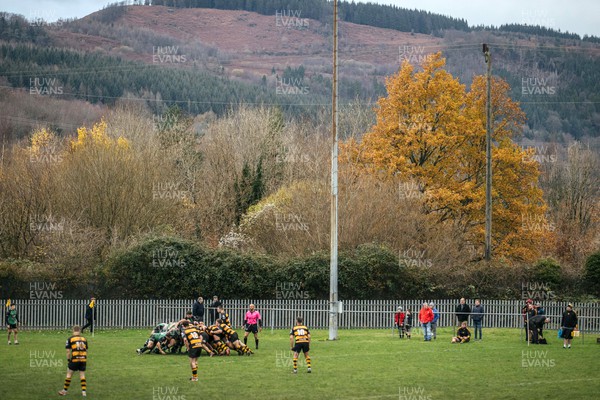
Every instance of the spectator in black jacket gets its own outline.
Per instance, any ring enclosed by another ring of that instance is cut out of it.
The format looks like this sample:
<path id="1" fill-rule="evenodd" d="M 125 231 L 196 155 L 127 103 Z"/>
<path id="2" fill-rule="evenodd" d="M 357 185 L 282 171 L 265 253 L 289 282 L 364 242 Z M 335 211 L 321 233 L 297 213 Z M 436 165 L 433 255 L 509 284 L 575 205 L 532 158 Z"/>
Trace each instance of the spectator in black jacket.
<path id="1" fill-rule="evenodd" d="M 482 338 L 482 323 L 484 315 L 484 308 L 481 304 L 480 300 L 476 298 L 475 304 L 471 311 L 471 318 L 473 323 L 474 329 L 474 340 L 478 340 L 478 332 L 479 334 L 479 340 L 483 339 Z"/>
<path id="2" fill-rule="evenodd" d="M 578 318 L 576 314 L 573 310 L 573 306 L 570 302 L 562 316 L 561 324 L 563 343 L 563 348 L 571 348 L 572 334 L 578 323 Z"/>
<path id="3" fill-rule="evenodd" d="M 204 299 L 201 297 L 199 297 L 193 305 L 193 310 L 192 308 L 193 316 L 194 320 L 198 322 L 204 322 L 204 311 L 205 313 Z"/>
<path id="4" fill-rule="evenodd" d="M 467 304 L 466 303 L 465 298 L 461 298 L 460 301 L 459 305 L 456 306 L 455 311 L 456 316 L 457 320 L 457 326 L 461 326 L 462 322 L 467 322 L 469 318 L 469 314 L 471 313 L 471 309 L 469 305 Z"/>
<path id="5" fill-rule="evenodd" d="M 90 331 L 93 335 L 94 329 L 94 322 L 97 318 L 97 307 L 96 309 L 95 304 L 96 300 L 95 297 L 91 297 L 90 302 L 87 306 L 86 308 L 85 315 L 86 323 L 81 329 L 81 333 L 83 333 L 84 329 L 89 326 L 90 327 Z"/>
<path id="6" fill-rule="evenodd" d="M 223 306 L 222 302 L 217 298 L 219 297 L 215 295 L 214 297 L 213 295 L 213 301 L 210 306 L 211 308 L 210 312 L 211 318 L 211 324 L 214 324 L 218 316 L 217 308 Z"/>

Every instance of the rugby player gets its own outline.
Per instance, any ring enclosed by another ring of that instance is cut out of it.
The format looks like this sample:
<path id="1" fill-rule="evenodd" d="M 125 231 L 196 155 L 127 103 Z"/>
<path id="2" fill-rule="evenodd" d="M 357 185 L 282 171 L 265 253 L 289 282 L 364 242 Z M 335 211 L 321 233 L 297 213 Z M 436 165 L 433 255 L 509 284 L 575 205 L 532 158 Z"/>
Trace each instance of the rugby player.
<path id="1" fill-rule="evenodd" d="M 237 351 L 240 356 L 244 354 L 249 355 L 254 354 L 246 345 L 241 343 L 238 336 L 237 332 L 235 331 L 229 326 L 224 323 L 219 319 L 217 319 L 216 324 L 219 328 L 224 334 L 227 342 L 227 345 L 231 348 Z"/>
<path id="2" fill-rule="evenodd" d="M 188 356 L 190 360 L 190 365 L 192 372 L 192 377 L 189 379 L 194 382 L 198 382 L 198 372 L 197 374 L 198 367 L 197 360 L 200 354 L 202 347 L 202 338 L 199 331 L 197 327 L 191 324 L 187 320 L 182 322 L 183 329 L 183 336 L 185 345 L 187 349 Z"/>
<path id="3" fill-rule="evenodd" d="M 296 324 L 290 332 L 290 345 L 291 349 L 294 353 L 293 358 L 293 373 L 297 374 L 297 364 L 300 351 L 303 352 L 306 360 L 307 368 L 307 372 L 311 374 L 311 359 L 309 355 L 310 335 L 309 329 L 304 324 L 303 317 L 298 317 L 296 320 Z"/>
<path id="4" fill-rule="evenodd" d="M 68 370 L 62 391 L 57 392 L 62 396 L 66 396 L 71 382 L 71 377 L 75 371 L 79 371 L 82 392 L 82 396 L 86 397 L 87 385 L 85 375 L 87 359 L 87 354 L 88 346 L 87 341 L 81 334 L 81 330 L 80 326 L 76 325 L 73 328 L 73 335 L 68 338 L 65 345 L 68 364 Z"/>

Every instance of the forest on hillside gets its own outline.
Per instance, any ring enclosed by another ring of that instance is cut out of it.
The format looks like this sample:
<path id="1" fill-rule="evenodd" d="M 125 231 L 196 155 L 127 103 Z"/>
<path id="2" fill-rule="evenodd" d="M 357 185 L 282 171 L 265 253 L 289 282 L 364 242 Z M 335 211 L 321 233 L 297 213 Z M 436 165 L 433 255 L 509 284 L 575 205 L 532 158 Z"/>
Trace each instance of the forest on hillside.
<path id="1" fill-rule="evenodd" d="M 56 96 L 51 90 L 45 92 L 44 85 L 31 85 L 43 78 L 62 89 L 61 98 L 86 100 L 92 103 L 112 105 L 120 97 L 134 96 L 148 103 L 155 114 L 159 114 L 175 103 L 192 115 L 211 111 L 220 115 L 228 109 L 242 103 L 279 105 L 286 114 L 314 117 L 323 104 L 330 102 L 331 81 L 329 72 L 316 71 L 307 65 L 289 65 L 260 76 L 248 75 L 226 68 L 232 57 L 239 57 L 201 43 L 188 43 L 123 24 L 115 25 L 120 16 L 129 9 L 125 6 L 111 6 L 83 21 L 68 21 L 57 27 L 45 26 L 33 27 L 22 17 L 0 14 L 1 63 L 0 78 L 9 86 Z M 448 68 L 468 86 L 475 72 L 480 74 L 482 62 L 478 43 L 483 40 L 494 41 L 494 73 L 511 83 L 513 98 L 520 101 L 527 116 L 524 138 L 531 141 L 566 143 L 573 139 L 597 138 L 600 131 L 600 58 L 595 55 L 595 43 L 575 39 L 535 35 L 549 33 L 513 26 L 507 32 L 497 29 L 469 32 L 458 30 L 444 31 L 443 38 L 446 45 L 440 47 L 448 61 Z M 64 30 L 120 41 L 125 49 L 130 48 L 142 53 L 153 46 L 176 46 L 188 58 L 186 63 L 170 64 L 123 60 L 118 53 L 94 52 L 84 53 L 64 48 L 48 32 Z M 383 80 L 394 68 L 387 65 L 365 71 L 349 62 L 342 64 L 339 90 L 343 101 L 361 100 L 373 102 L 384 94 Z M 283 95 L 276 86 L 287 83 Z M 523 45 L 534 40 L 538 42 L 537 46 Z M 416 45 L 413 51 L 426 52 Z M 293 95 L 303 91 L 309 92 L 301 96 Z"/>
<path id="2" fill-rule="evenodd" d="M 256 296 L 257 286 L 244 284 L 258 273 L 264 281 L 257 287 L 269 287 L 283 276 L 291 276 L 317 293 L 325 293 L 329 242 L 329 208 L 330 116 L 322 112 L 312 119 L 287 115 L 275 107 L 242 105 L 219 116 L 211 112 L 194 116 L 177 106 L 168 107 L 157 119 L 147 104 L 124 97 L 103 113 L 104 117 L 90 125 L 59 133 L 42 124 L 31 130 L 29 137 L 4 147 L 0 168 L 0 285 L 20 289 L 29 281 L 57 281 L 73 294 L 92 290 L 108 297 L 122 293 L 139 298 L 166 293 L 176 284 L 183 289 L 192 281 L 228 296 Z M 359 100 L 341 106 L 340 129 L 345 134 L 340 145 L 340 209 L 341 293 L 356 298 L 370 298 L 375 291 L 381 296 L 443 297 L 464 294 L 501 298 L 515 296 L 522 281 L 546 281 L 557 294 L 584 297 L 598 294 L 595 285 L 596 263 L 588 265 L 598 248 L 600 157 L 584 144 L 575 142 L 567 147 L 523 148 L 514 142 L 523 128 L 524 113 L 510 95 L 510 86 L 500 78 L 494 78 L 494 260 L 491 265 L 482 260 L 485 121 L 484 81 L 480 75 L 468 89 L 445 69 L 445 61 L 439 54 L 420 69 L 407 64 L 389 80 L 375 116 Z M 230 271 L 236 272 L 236 279 L 226 279 Z M 83 287 L 73 287 L 72 282 L 86 282 Z M 206 271 L 220 274 L 218 280 Z"/>
<path id="3" fill-rule="evenodd" d="M 371 3 L 360 3 L 341 1 L 339 5 L 339 17 L 342 21 L 402 31 L 430 34 L 448 29 L 468 31 L 469 27 L 465 20 L 442 15 L 420 10 L 411 10 L 391 5 L 382 5 Z M 254 12 L 265 15 L 274 15 L 278 12 L 294 12 L 294 16 L 328 22 L 333 14 L 331 2 L 324 0 L 185 0 L 148 0 L 143 4 L 160 6 L 194 8 L 211 8 L 227 10 L 242 10 Z"/>

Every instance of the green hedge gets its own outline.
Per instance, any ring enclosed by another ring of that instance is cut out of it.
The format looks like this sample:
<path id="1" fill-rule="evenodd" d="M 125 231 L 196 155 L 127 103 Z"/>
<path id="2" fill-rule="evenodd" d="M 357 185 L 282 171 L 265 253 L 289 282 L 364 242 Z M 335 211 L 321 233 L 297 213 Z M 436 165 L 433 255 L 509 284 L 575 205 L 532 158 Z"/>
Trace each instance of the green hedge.
<path id="1" fill-rule="evenodd" d="M 586 288 L 587 288 L 589 293 L 596 296 L 600 298 L 600 251 L 599 251 L 589 256 L 586 261 L 585 268 L 585 274 L 584 279 Z"/>
<path id="2" fill-rule="evenodd" d="M 126 249 L 110 254 L 101 266 L 91 266 L 85 271 L 69 271 L 60 266 L 45 265 L 25 260 L 5 260 L 0 263 L 0 297 L 29 298 L 30 282 L 56 283 L 64 298 L 84 298 L 93 294 L 105 299 L 140 299 L 187 298 L 217 294 L 222 298 L 243 298 L 266 299 L 286 298 L 291 291 L 296 291 L 294 298 L 329 299 L 330 262 L 328 252 L 318 252 L 302 257 L 289 259 L 225 249 L 208 249 L 195 242 L 173 237 L 149 238 Z M 567 296 L 570 300 L 598 294 L 600 271 L 600 253 L 591 255 L 586 266 L 586 275 L 567 285 L 562 277 L 560 264 L 551 259 L 543 259 L 530 266 L 512 266 L 499 261 L 490 266 L 483 262 L 460 266 L 441 265 L 425 266 L 406 263 L 393 251 L 381 244 L 365 244 L 353 250 L 340 252 L 338 261 L 339 269 L 339 298 L 344 299 L 428 299 L 474 297 L 501 299 L 522 298 L 522 282 L 543 282 L 550 285 L 557 300 Z"/>
<path id="3" fill-rule="evenodd" d="M 306 257 L 288 260 L 278 259 L 264 255 L 251 254 L 222 249 L 216 250 L 203 248 L 196 243 L 174 238 L 160 238 L 150 240 L 109 258 L 104 271 L 103 297 L 127 298 L 185 298 L 199 294 L 216 293 L 225 298 L 255 298 L 266 299 L 281 298 L 281 292 L 293 288 L 306 293 L 310 299 L 327 299 L 329 295 L 329 255 L 325 253 L 316 253 Z M 407 273 L 404 267 L 400 266 L 394 253 L 384 247 L 375 245 L 364 245 L 351 252 L 341 252 L 339 258 L 339 293 L 341 298 L 365 299 L 374 298 L 391 298 L 406 290 Z"/>

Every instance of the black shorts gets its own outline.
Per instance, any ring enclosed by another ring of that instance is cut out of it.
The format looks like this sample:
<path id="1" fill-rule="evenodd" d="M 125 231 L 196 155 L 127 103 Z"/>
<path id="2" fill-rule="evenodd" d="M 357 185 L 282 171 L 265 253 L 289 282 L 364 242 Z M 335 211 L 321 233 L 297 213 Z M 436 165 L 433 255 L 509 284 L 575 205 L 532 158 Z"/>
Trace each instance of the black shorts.
<path id="1" fill-rule="evenodd" d="M 17 329 L 17 324 L 9 324 L 8 327 L 8 329 Z"/>
<path id="2" fill-rule="evenodd" d="M 246 332 L 257 333 L 258 333 L 258 325 L 256 324 L 247 324 L 245 330 Z"/>
<path id="3" fill-rule="evenodd" d="M 564 339 L 571 339 L 573 338 L 572 333 L 574 330 L 574 328 L 567 328 L 563 327 L 562 329 L 562 333 L 561 337 Z"/>
<path id="4" fill-rule="evenodd" d="M 68 369 L 72 371 L 86 371 L 86 362 L 68 362 Z"/>
<path id="5" fill-rule="evenodd" d="M 200 348 L 190 348 L 188 352 L 188 357 L 191 358 L 198 358 L 200 355 L 202 348 L 198 347 Z"/>
<path id="6" fill-rule="evenodd" d="M 229 341 L 233 343 L 234 342 L 238 340 L 239 340 L 239 338 L 237 332 L 235 332 L 229 339 Z"/>
<path id="7" fill-rule="evenodd" d="M 309 352 L 309 344 L 308 342 L 304 342 L 302 343 L 296 343 L 294 347 L 292 349 L 293 351 L 298 353 L 302 352 L 306 353 Z"/>

